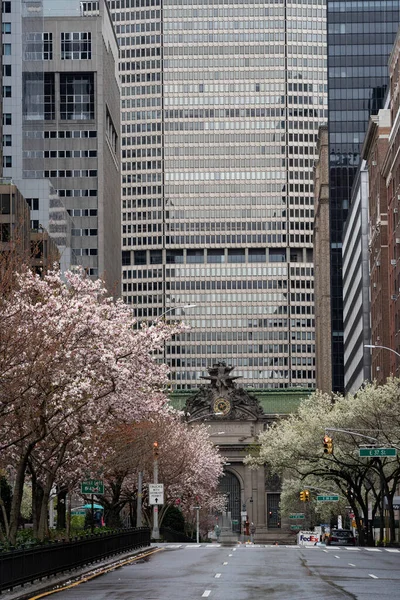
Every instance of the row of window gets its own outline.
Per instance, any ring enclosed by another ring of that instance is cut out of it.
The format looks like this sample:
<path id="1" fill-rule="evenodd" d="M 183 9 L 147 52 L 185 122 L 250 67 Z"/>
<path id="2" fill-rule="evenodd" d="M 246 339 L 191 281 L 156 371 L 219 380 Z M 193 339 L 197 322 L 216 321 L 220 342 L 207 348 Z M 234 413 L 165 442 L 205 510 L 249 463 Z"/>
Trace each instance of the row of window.
<path id="1" fill-rule="evenodd" d="M 97 169 L 77 169 L 73 170 L 27 170 L 23 171 L 23 177 L 26 178 L 40 179 L 53 178 L 72 178 L 93 177 L 97 177 L 98 172 Z"/>
<path id="2" fill-rule="evenodd" d="M 193 236 L 165 236 L 165 243 L 175 246 L 180 246 L 190 244 L 247 244 L 286 244 L 286 235 L 276 234 L 268 235 L 241 235 Z M 161 245 L 162 241 L 162 237 L 152 237 L 148 237 L 128 238 L 123 238 L 123 246 L 126 247 Z M 312 243 L 312 236 L 298 236 L 297 243 Z"/>
<path id="3" fill-rule="evenodd" d="M 30 139 L 69 139 L 73 138 L 75 139 L 79 138 L 83 139 L 90 138 L 97 138 L 97 130 L 55 130 L 47 131 L 40 130 L 42 131 L 25 131 L 23 134 L 25 138 Z"/>
<path id="4" fill-rule="evenodd" d="M 50 151 L 46 150 L 44 151 L 23 151 L 23 158 L 27 159 L 44 158 L 97 158 L 97 150 L 58 150 Z"/>

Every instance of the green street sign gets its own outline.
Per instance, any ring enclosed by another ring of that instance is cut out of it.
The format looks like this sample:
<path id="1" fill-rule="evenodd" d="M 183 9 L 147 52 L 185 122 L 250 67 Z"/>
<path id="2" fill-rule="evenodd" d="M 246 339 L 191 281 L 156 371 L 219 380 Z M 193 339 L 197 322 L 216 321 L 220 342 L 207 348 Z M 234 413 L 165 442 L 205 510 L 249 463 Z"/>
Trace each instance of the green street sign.
<path id="1" fill-rule="evenodd" d="M 237 520 L 233 520 L 231 521 L 233 525 L 234 523 L 235 525 L 239 523 L 239 521 Z"/>
<path id="2" fill-rule="evenodd" d="M 81 493 L 84 494 L 104 494 L 104 480 L 89 479 L 82 482 L 81 483 Z"/>
<path id="3" fill-rule="evenodd" d="M 394 448 L 359 448 L 359 457 L 386 457 L 391 456 L 393 457 L 397 455 L 397 450 Z"/>
<path id="4" fill-rule="evenodd" d="M 305 517 L 304 513 L 294 513 L 289 515 L 289 519 L 304 519 Z"/>
<path id="5" fill-rule="evenodd" d="M 339 501 L 339 495 L 320 495 L 315 499 L 320 502 L 326 502 L 331 501 L 335 502 Z"/>
<path id="6" fill-rule="evenodd" d="M 290 525 L 290 529 L 292 530 L 296 530 L 298 531 L 302 529 L 302 525 Z"/>

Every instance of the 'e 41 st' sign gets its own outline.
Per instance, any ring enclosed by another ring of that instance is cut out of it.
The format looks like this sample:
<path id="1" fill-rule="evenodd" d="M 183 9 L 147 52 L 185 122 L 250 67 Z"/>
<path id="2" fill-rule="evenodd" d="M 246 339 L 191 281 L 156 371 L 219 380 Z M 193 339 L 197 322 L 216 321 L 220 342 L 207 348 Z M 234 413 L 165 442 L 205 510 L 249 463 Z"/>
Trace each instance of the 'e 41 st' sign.
<path id="1" fill-rule="evenodd" d="M 359 448 L 359 457 L 388 457 L 392 456 L 393 457 L 397 455 L 397 451 L 396 448 Z"/>
<path id="2" fill-rule="evenodd" d="M 84 494 L 104 494 L 104 481 L 102 480 L 90 479 L 82 482 L 81 483 L 81 493 Z"/>

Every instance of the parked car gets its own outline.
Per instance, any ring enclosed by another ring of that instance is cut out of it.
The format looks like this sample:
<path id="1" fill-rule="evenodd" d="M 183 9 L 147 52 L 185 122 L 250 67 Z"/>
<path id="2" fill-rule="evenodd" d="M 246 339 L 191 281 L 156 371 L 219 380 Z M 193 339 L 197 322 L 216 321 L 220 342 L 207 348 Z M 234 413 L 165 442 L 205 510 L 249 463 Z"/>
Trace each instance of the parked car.
<path id="1" fill-rule="evenodd" d="M 351 530 L 341 529 L 332 529 L 329 535 L 326 540 L 326 544 L 334 546 L 342 546 L 355 545 L 355 538 Z"/>

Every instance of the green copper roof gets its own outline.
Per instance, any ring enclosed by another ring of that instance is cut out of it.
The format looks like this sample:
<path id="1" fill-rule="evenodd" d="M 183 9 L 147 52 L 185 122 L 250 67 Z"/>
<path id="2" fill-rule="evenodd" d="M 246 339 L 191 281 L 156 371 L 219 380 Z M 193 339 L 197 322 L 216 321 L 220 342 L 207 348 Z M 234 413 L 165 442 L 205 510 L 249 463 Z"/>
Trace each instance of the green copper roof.
<path id="1" fill-rule="evenodd" d="M 263 409 L 265 414 L 272 415 L 285 415 L 294 412 L 298 407 L 302 399 L 310 395 L 314 390 L 306 388 L 291 388 L 287 389 L 247 389 L 248 392 L 257 397 Z M 197 390 L 183 390 L 172 392 L 169 396 L 172 406 L 178 410 L 183 410 L 188 397 L 194 394 Z"/>

